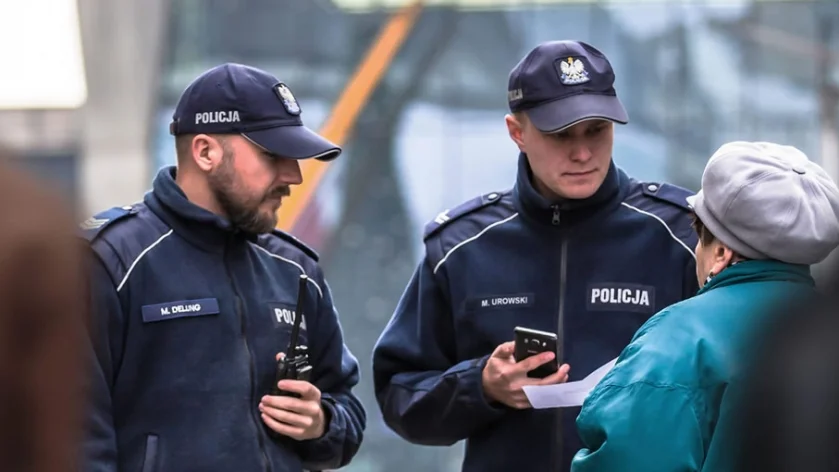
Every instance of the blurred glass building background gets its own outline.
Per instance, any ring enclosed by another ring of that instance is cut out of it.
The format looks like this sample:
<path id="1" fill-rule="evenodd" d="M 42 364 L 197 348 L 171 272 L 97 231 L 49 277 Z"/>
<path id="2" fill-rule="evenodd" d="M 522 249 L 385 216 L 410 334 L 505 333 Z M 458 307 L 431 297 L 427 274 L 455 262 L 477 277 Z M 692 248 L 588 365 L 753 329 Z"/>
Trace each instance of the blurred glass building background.
<path id="1" fill-rule="evenodd" d="M 342 318 L 347 341 L 364 369 L 358 391 L 368 407 L 369 424 L 364 446 L 348 471 L 457 471 L 462 447 L 434 448 L 407 445 L 385 427 L 374 403 L 369 354 L 422 253 L 421 228 L 440 211 L 480 193 L 508 188 L 513 184 L 517 152 L 505 129 L 507 72 L 540 41 L 571 38 L 587 41 L 603 51 L 616 68 L 618 92 L 630 114 L 630 124 L 616 129 L 614 159 L 637 179 L 673 182 L 696 190 L 706 160 L 719 145 L 733 139 L 776 141 L 797 146 L 839 179 L 837 108 L 839 101 L 839 1 L 714 1 L 428 0 L 401 48 L 355 122 L 343 156 L 331 166 L 292 231 L 319 251 Z M 60 68 L 59 59 L 41 52 L 19 53 L 26 41 L 0 32 L 0 58 L 18 58 L 3 62 L 0 91 L 10 89 L 10 77 L 42 67 L 41 93 L 52 88 L 76 93 L 82 100 L 21 101 L 21 94 L 0 95 L 0 143 L 19 150 L 19 163 L 55 183 L 78 205 L 81 214 L 139 200 L 160 167 L 174 163 L 174 149 L 168 126 L 174 105 L 188 82 L 207 68 L 229 60 L 268 69 L 289 84 L 301 104 L 305 123 L 316 130 L 324 124 L 343 89 L 390 16 L 408 1 L 399 0 L 78 0 L 78 30 L 83 48 L 83 86 L 60 74 L 73 74 L 73 66 Z M 20 4 L 39 5 L 62 0 L 1 0 L 0 27 L 25 9 Z M 34 31 L 15 34 L 45 34 L 52 24 L 41 19 Z"/>

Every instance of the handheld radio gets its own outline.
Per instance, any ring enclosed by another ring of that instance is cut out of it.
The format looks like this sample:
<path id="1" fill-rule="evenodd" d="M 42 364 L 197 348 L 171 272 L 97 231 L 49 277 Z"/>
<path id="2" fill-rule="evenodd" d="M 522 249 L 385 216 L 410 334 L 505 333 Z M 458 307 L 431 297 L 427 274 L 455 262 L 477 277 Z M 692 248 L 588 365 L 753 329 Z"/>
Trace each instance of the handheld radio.
<path id="1" fill-rule="evenodd" d="M 308 277 L 304 274 L 300 276 L 297 302 L 291 335 L 290 334 L 289 344 L 284 357 L 277 361 L 276 377 L 273 385 L 270 394 L 274 396 L 290 396 L 299 397 L 297 393 L 287 392 L 279 389 L 277 383 L 281 380 L 287 379 L 308 381 L 312 368 L 309 362 L 308 351 L 306 346 L 297 346 L 301 321 L 304 315 L 304 303 L 307 290 Z"/>

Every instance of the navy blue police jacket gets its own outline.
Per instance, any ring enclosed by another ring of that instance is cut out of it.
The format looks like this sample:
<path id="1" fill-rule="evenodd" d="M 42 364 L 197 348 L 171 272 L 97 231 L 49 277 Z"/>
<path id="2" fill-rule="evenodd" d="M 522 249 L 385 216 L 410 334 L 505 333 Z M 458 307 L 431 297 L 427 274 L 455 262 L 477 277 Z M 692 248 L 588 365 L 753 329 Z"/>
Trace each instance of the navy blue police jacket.
<path id="1" fill-rule="evenodd" d="M 239 232 L 223 219 L 189 202 L 174 179 L 175 168 L 164 168 L 141 203 L 105 211 L 82 225 L 94 254 L 92 268 L 94 312 L 90 339 L 95 359 L 91 388 L 90 430 L 84 442 L 85 472 L 139 471 L 170 472 L 206 471 L 279 472 L 332 469 L 347 464 L 358 450 L 366 423 L 366 412 L 351 390 L 359 379 L 358 363 L 343 343 L 342 329 L 315 252 L 281 231 L 257 236 Z M 309 276 L 299 339 L 308 348 L 312 367 L 311 382 L 320 389 L 328 423 L 324 437 L 299 442 L 274 433 L 261 421 L 258 404 L 274 383 L 277 352 L 286 352 L 294 317 L 301 273 Z"/>
<path id="2" fill-rule="evenodd" d="M 440 215 L 426 226 L 424 238 L 426 253 L 405 290 L 390 321 L 374 347 L 373 366 L 377 400 L 386 424 L 406 440 L 421 445 L 448 445 L 467 440 L 462 471 L 474 472 L 523 470 L 542 471 L 569 470 L 572 457 L 582 447 L 574 423 L 580 408 L 516 410 L 488 400 L 483 393 L 481 372 L 489 356 L 499 344 L 513 340 L 515 326 L 558 333 L 558 359 L 570 365 L 570 381 L 579 380 L 618 356 L 637 330 L 650 317 L 663 308 L 691 296 L 698 290 L 693 249 L 696 239 L 686 198 L 691 192 L 669 184 L 645 183 L 632 179 L 612 163 L 602 187 L 589 199 L 550 204 L 533 188 L 526 156 L 520 155 L 517 182 L 512 190 L 480 196 Z"/>

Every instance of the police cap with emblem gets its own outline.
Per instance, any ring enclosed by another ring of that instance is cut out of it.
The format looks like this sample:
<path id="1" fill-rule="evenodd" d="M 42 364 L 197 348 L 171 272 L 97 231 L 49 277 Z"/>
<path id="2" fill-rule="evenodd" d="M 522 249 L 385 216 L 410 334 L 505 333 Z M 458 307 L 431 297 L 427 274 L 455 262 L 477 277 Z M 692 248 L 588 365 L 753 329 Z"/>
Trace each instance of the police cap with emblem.
<path id="1" fill-rule="evenodd" d="M 301 118 L 301 108 L 288 86 L 269 73 L 253 67 L 232 63 L 227 63 L 208 70 L 193 81 L 184 91 L 176 108 L 170 128 L 171 135 L 194 134 L 240 134 L 258 146 L 277 156 L 296 159 L 316 158 L 325 161 L 334 159 L 342 153 L 341 148 L 305 126 Z"/>
<path id="2" fill-rule="evenodd" d="M 508 89 L 508 104 L 512 112 L 524 112 L 537 129 L 546 133 L 559 132 L 579 122 L 592 119 L 603 119 L 622 124 L 629 122 L 627 112 L 617 96 L 614 87 L 615 75 L 609 60 L 597 49 L 582 41 L 547 41 L 533 49 L 510 71 Z"/>
<path id="3" fill-rule="evenodd" d="M 722 145 L 710 158 L 703 173 L 700 192 L 687 199 L 697 216 L 713 235 L 732 250 L 750 259 L 773 259 L 795 264 L 812 264 L 822 261 L 839 245 L 839 189 L 827 173 L 799 150 L 793 147 L 773 143 L 736 141 Z"/>

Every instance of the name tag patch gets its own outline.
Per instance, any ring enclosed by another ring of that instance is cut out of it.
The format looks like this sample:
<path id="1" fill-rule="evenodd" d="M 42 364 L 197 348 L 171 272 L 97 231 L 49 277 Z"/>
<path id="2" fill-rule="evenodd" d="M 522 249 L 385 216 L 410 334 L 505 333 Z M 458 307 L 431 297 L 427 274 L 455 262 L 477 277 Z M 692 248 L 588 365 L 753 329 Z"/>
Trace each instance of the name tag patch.
<path id="1" fill-rule="evenodd" d="M 589 286 L 587 297 L 587 307 L 589 311 L 622 311 L 646 313 L 653 313 L 655 309 L 655 287 L 636 284 L 605 283 L 601 284 L 593 284 Z"/>
<path id="2" fill-rule="evenodd" d="M 533 293 L 522 293 L 516 294 L 492 295 L 467 299 L 466 304 L 466 310 L 469 311 L 493 309 L 497 309 L 529 307 L 533 306 L 535 297 Z"/>
<path id="3" fill-rule="evenodd" d="M 270 305 L 271 315 L 277 326 L 284 326 L 293 327 L 296 316 L 296 307 L 292 305 L 277 303 Z M 300 330 L 306 330 L 306 317 L 304 316 L 300 322 Z"/>
<path id="4" fill-rule="evenodd" d="M 153 305 L 146 305 L 142 307 L 143 322 L 147 323 L 167 320 L 177 318 L 202 316 L 218 314 L 220 310 L 217 299 L 213 298 L 205 298 L 207 299 L 186 300 L 170 302 Z"/>

